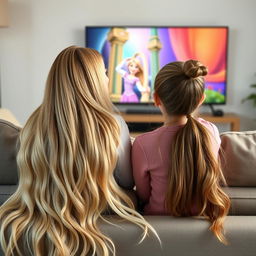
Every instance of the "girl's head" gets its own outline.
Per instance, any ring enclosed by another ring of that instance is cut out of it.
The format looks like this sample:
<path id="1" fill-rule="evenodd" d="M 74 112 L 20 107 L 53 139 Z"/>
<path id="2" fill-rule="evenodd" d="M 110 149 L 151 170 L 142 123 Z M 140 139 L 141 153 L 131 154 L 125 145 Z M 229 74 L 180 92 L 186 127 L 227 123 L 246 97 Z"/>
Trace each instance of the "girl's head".
<path id="1" fill-rule="evenodd" d="M 189 60 L 185 62 L 173 62 L 166 65 L 159 71 L 155 79 L 155 83 L 154 87 L 155 93 L 158 96 L 165 108 L 167 113 L 170 115 L 188 115 L 192 113 L 198 106 L 204 98 L 204 80 L 203 76 L 207 75 L 207 68 L 198 61 L 194 60 Z"/>
<path id="2" fill-rule="evenodd" d="M 103 212 L 107 206 L 120 216 L 142 227 L 145 235 L 151 227 L 135 210 L 131 201 L 118 186 L 113 177 L 113 172 L 117 162 L 117 149 L 119 145 L 120 129 L 113 112 L 111 102 L 108 96 L 107 79 L 103 62 L 101 55 L 96 51 L 91 49 L 72 46 L 62 51 L 55 60 L 50 70 L 48 78 L 43 102 L 29 118 L 20 135 L 20 147 L 17 159 L 19 170 L 19 185 L 17 190 L 11 197 L 0 209 L 0 220 L 1 224 L 0 235 L 0 242 L 6 255 L 16 255 L 24 244 L 27 251 L 21 251 L 20 255 L 105 255 L 109 255 L 109 249 L 114 251 L 114 245 L 110 239 L 99 230 L 98 219 L 104 219 Z"/>

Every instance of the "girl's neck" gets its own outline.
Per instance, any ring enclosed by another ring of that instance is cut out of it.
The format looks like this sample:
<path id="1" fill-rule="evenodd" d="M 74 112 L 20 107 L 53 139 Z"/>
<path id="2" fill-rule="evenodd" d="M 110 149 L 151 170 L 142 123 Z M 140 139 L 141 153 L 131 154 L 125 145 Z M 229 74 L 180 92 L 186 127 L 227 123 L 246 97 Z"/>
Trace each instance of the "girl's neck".
<path id="1" fill-rule="evenodd" d="M 174 126 L 183 125 L 187 123 L 187 117 L 184 115 L 174 116 L 164 115 L 164 126 Z"/>

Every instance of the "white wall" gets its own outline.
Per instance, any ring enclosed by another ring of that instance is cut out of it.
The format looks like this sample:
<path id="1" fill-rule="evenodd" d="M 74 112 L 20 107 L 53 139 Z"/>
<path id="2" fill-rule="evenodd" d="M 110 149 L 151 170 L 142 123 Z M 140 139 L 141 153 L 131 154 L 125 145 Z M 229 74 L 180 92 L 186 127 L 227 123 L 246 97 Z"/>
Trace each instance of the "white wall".
<path id="1" fill-rule="evenodd" d="M 131 0 L 127 1 L 113 0 L 16 0 L 9 0 L 10 14 L 10 24 L 9 28 L 0 29 L 0 71 L 2 87 L 2 107 L 10 109 L 21 123 L 23 124 L 34 109 L 41 103 L 46 79 L 52 61 L 62 49 L 70 45 L 77 45 L 84 46 L 84 26 L 89 25 L 220 25 L 226 25 L 230 27 L 228 70 L 228 100 L 226 106 L 221 107 L 224 111 L 235 112 L 242 115 L 242 130 L 249 130 L 256 129 L 256 111 L 251 102 L 241 103 L 241 99 L 253 91 L 249 88 L 250 83 L 256 82 L 256 66 L 255 62 L 256 52 L 256 17 L 255 13 L 256 7 L 256 1 L 252 0 L 196 0 L 192 1 L 168 0 L 160 0 L 152 2 L 147 0 Z"/>

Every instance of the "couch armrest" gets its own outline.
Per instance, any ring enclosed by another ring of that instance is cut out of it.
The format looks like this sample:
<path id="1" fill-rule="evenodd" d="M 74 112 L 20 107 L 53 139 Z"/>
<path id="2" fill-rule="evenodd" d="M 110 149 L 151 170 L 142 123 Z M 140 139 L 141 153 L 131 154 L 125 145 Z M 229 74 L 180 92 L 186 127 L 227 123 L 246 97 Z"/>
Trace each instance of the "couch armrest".
<path id="1" fill-rule="evenodd" d="M 0 206 L 16 191 L 17 187 L 17 185 L 0 185 Z"/>

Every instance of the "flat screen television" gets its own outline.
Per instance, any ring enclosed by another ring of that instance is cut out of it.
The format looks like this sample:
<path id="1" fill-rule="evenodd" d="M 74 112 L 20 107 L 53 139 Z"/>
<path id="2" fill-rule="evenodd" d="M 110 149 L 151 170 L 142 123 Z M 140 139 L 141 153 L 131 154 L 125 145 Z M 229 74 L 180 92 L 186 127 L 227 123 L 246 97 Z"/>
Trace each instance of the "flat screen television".
<path id="1" fill-rule="evenodd" d="M 206 94 L 205 104 L 226 104 L 227 76 L 228 26 L 202 26 L 183 26 L 181 27 L 173 26 L 87 26 L 85 29 L 85 37 L 86 47 L 94 48 L 102 54 L 110 81 L 109 85 L 112 102 L 116 104 L 135 105 L 152 105 L 153 101 L 153 86 L 155 77 L 159 69 L 169 62 L 178 61 L 185 61 L 189 59 L 196 59 L 200 61 L 208 67 L 208 74 L 205 78 Z M 133 66 L 138 70 L 134 71 L 130 70 L 131 66 L 128 62 L 134 57 L 137 62 Z"/>

